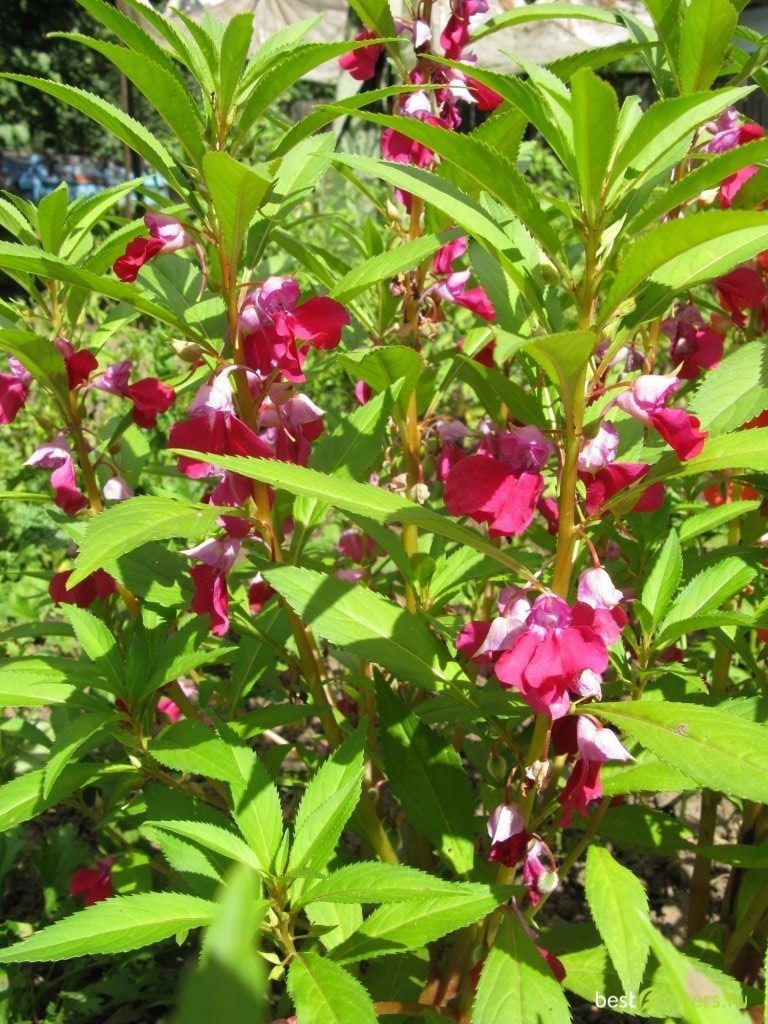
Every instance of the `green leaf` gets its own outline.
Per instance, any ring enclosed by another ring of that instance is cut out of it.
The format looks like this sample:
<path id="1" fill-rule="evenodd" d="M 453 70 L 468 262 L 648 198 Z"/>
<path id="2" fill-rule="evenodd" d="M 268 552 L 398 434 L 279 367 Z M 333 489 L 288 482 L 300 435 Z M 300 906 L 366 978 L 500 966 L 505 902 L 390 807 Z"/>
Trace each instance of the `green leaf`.
<path id="1" fill-rule="evenodd" d="M 590 846 L 587 854 L 585 884 L 586 895 L 591 914 L 627 995 L 637 992 L 643 977 L 650 948 L 649 943 L 639 940 L 635 923 L 635 914 L 644 914 L 647 918 L 650 912 L 645 890 L 634 873 L 616 862 L 609 852 L 596 846 Z"/>
<path id="2" fill-rule="evenodd" d="M 363 759 L 364 727 L 361 727 L 341 744 L 321 767 L 307 788 L 299 805 L 294 825 L 294 837 L 288 865 L 288 872 L 321 870 L 326 866 L 360 797 L 364 767 Z"/>
<path id="3" fill-rule="evenodd" d="M 415 523 L 423 531 L 434 533 L 470 547 L 487 555 L 525 579 L 534 581 L 532 574 L 506 551 L 489 542 L 477 531 L 460 526 L 449 515 L 443 515 L 400 496 L 369 484 L 332 477 L 307 468 L 275 460 L 211 455 L 206 454 L 206 461 L 252 479 L 259 480 L 292 493 L 320 499 L 333 507 L 352 514 L 383 523 Z M 177 450 L 177 453 L 200 459 L 200 452 Z"/>
<path id="4" fill-rule="evenodd" d="M 208 822 L 198 821 L 150 821 L 143 822 L 142 827 L 152 828 L 156 832 L 169 832 L 187 839 L 204 848 L 234 861 L 259 870 L 259 863 L 250 848 L 239 836 L 228 830 Z"/>
<path id="5" fill-rule="evenodd" d="M 203 159 L 203 168 L 206 184 L 210 192 L 213 205 L 219 219 L 222 236 L 226 245 L 229 259 L 233 266 L 238 265 L 244 240 L 251 224 L 273 183 L 272 175 L 240 163 L 225 152 L 208 152 Z"/>
<path id="6" fill-rule="evenodd" d="M 573 399 L 583 391 L 583 380 L 589 358 L 597 346 L 597 338 L 593 331 L 572 331 L 539 336 L 525 347 L 525 351 L 532 356 L 545 372 L 557 389 L 569 420 L 572 414 Z"/>
<path id="7" fill-rule="evenodd" d="M 748 344 L 730 351 L 717 367 L 705 375 L 688 405 L 688 411 L 699 418 L 702 428 L 714 437 L 733 431 L 768 408 L 768 343 L 764 340 L 756 339 Z"/>
<path id="8" fill-rule="evenodd" d="M 751 501 L 740 501 L 727 502 L 722 505 L 704 509 L 700 512 L 692 515 L 682 523 L 679 531 L 681 543 L 685 544 L 690 541 L 706 533 L 713 532 L 736 519 L 742 518 L 760 507 L 761 501 L 756 499 Z"/>
<path id="9" fill-rule="evenodd" d="M 330 960 L 315 953 L 300 953 L 291 962 L 288 973 L 287 988 L 302 1024 L 362 1024 L 377 1024 L 378 1018 L 373 1002 L 362 984 L 342 967 Z"/>
<path id="10" fill-rule="evenodd" d="M 660 639 L 663 638 L 666 629 L 675 623 L 701 616 L 718 608 L 726 601 L 737 594 L 750 583 L 757 573 L 757 569 L 736 556 L 724 559 L 702 571 L 687 584 L 660 625 Z"/>
<path id="11" fill-rule="evenodd" d="M 187 977 L 181 990 L 177 1013 L 172 1017 L 173 1024 L 198 1024 L 202 1021 L 224 1020 L 229 1024 L 262 1024 L 267 1018 L 267 987 L 263 961 L 257 951 L 258 935 L 269 905 L 267 901 L 260 899 L 260 883 L 253 871 L 241 865 L 229 874 L 217 903 L 216 912 L 205 934 L 200 959 L 193 973 Z"/>
<path id="12" fill-rule="evenodd" d="M 101 901 L 36 933 L 21 943 L 0 951 L 0 963 L 41 962 L 69 959 L 76 956 L 120 953 L 140 948 L 194 928 L 209 924 L 215 914 L 216 904 L 196 897 L 177 893 L 140 893 Z"/>
<path id="13" fill-rule="evenodd" d="M 738 22 L 737 12 L 728 0 L 690 0 L 685 12 L 681 28 L 679 60 L 679 69 L 682 91 L 688 93 L 709 89 L 721 71 L 723 61 L 730 45 L 732 36 Z"/>
<path id="14" fill-rule="evenodd" d="M 291 903 L 294 909 L 317 902 L 375 904 L 405 902 L 430 896 L 445 896 L 462 891 L 462 883 L 452 882 L 438 878 L 406 865 L 381 863 L 369 861 L 347 865 L 335 871 L 319 882 L 312 882 L 304 891 L 300 899 Z"/>
<path id="15" fill-rule="evenodd" d="M 146 543 L 175 537 L 198 538 L 214 532 L 217 517 L 222 514 L 222 508 L 158 496 L 138 496 L 116 504 L 91 520 L 85 529 L 74 571 L 69 581 L 71 585 L 80 582 L 97 569 Z"/>
<path id="16" fill-rule="evenodd" d="M 578 183 L 588 220 L 593 224 L 600 223 L 603 211 L 604 185 L 613 151 L 618 129 L 618 105 L 614 89 L 590 70 L 585 68 L 576 72 L 571 79 L 571 91 L 575 158 L 579 174 Z"/>
<path id="17" fill-rule="evenodd" d="M 764 725 L 740 720 L 720 709 L 673 702 L 638 701 L 630 703 L 591 705 L 590 711 L 598 717 L 616 725 L 638 741 L 661 761 L 702 785 L 730 796 L 764 802 L 768 801 L 768 729 Z"/>
<path id="18" fill-rule="evenodd" d="M 339 357 L 339 364 L 355 377 L 362 380 L 378 393 L 391 387 L 394 394 L 402 401 L 406 400 L 416 386 L 424 370 L 424 364 L 416 351 L 405 346 L 396 345 L 376 347 L 364 351 L 345 353 Z"/>
<path id="19" fill-rule="evenodd" d="M 643 606 L 651 613 L 651 629 L 655 628 L 666 612 L 672 598 L 681 580 L 683 567 L 682 552 L 677 534 L 673 529 L 668 536 L 644 583 L 640 600 Z"/>
<path id="20" fill-rule="evenodd" d="M 445 935 L 482 919 L 499 905 L 509 899 L 515 890 L 511 887 L 490 887 L 485 885 L 465 883 L 461 887 L 461 892 L 412 900 L 406 903 L 386 905 L 375 910 L 355 933 L 333 951 L 334 960 L 346 963 L 420 948 Z"/>
<path id="21" fill-rule="evenodd" d="M 67 605 L 61 608 L 71 624 L 76 637 L 85 654 L 98 667 L 110 684 L 110 688 L 116 693 L 121 693 L 125 679 L 125 668 L 115 639 L 103 621 L 85 609 L 72 605 Z"/>
<path id="22" fill-rule="evenodd" d="M 236 13 L 228 19 L 221 43 L 221 58 L 217 69 L 219 76 L 218 101 L 222 114 L 228 113 L 243 75 L 253 35 L 254 23 L 254 13 Z"/>
<path id="23" fill-rule="evenodd" d="M 0 329 L 0 349 L 16 357 L 29 372 L 34 376 L 35 380 L 47 387 L 65 408 L 69 398 L 66 368 L 62 356 L 51 341 L 31 332 L 5 329 Z M 2 254 L 0 250 L 0 268 L 3 264 Z"/>
<path id="24" fill-rule="evenodd" d="M 58 253 L 66 232 L 65 227 L 68 203 L 68 190 L 66 182 L 62 182 L 57 188 L 43 197 L 38 204 L 38 228 L 42 247 L 53 253 Z"/>
<path id="25" fill-rule="evenodd" d="M 533 21 L 568 18 L 583 19 L 612 25 L 616 24 L 616 15 L 608 10 L 578 5 L 574 5 L 574 11 L 570 6 L 566 10 L 561 2 L 549 3 L 541 2 L 529 7 L 524 7 L 505 10 L 484 22 L 472 31 L 472 38 L 474 42 L 501 29 Z"/>
<path id="26" fill-rule="evenodd" d="M 381 37 L 394 37 L 398 34 L 387 0 L 350 0 L 350 6 L 364 25 Z"/>
<path id="27" fill-rule="evenodd" d="M 244 837 L 256 857 L 262 873 L 268 874 L 282 838 L 282 812 L 278 793 L 267 771 L 254 752 L 228 728 L 220 726 L 218 735 L 200 721 L 184 720 L 170 725 L 149 743 L 149 752 L 162 764 L 177 771 L 197 773 L 229 783 L 232 795 L 233 815 Z"/>
<path id="28" fill-rule="evenodd" d="M 376 255 L 356 265 L 343 277 L 336 284 L 330 293 L 331 297 L 342 303 L 349 302 L 364 290 L 382 281 L 390 280 L 399 274 L 416 268 L 433 255 L 443 246 L 462 235 L 460 231 L 454 230 L 420 236 L 385 252 Z"/>
<path id="29" fill-rule="evenodd" d="M 43 798 L 48 799 L 59 777 L 66 766 L 77 761 L 77 756 L 84 748 L 93 747 L 95 738 L 100 738 L 108 729 L 119 721 L 119 715 L 115 712 L 106 710 L 79 715 L 73 719 L 57 734 L 49 754 L 42 791 Z"/>
<path id="30" fill-rule="evenodd" d="M 422 619 L 386 598 L 359 585 L 352 585 L 333 576 L 294 566 L 278 566 L 264 573 L 267 580 L 298 616 L 320 636 L 359 658 L 380 664 L 402 681 L 432 689 L 452 676 L 451 663 L 444 669 L 449 654 Z"/>
<path id="31" fill-rule="evenodd" d="M 387 429 L 394 390 L 389 388 L 375 395 L 366 403 L 342 418 L 338 425 L 331 433 L 322 435 L 313 445 L 310 458 L 312 469 L 320 473 L 362 481 L 366 480 L 379 459 Z"/>
<path id="32" fill-rule="evenodd" d="M 0 707 L 28 707 L 69 703 L 78 706 L 94 708 L 94 698 L 81 691 L 86 684 L 98 685 L 101 675 L 95 666 L 64 657 L 27 655 L 16 658 L 6 658 L 0 665 Z M 77 684 L 70 682 L 74 678 Z"/>
<path id="33" fill-rule="evenodd" d="M 525 423 L 537 426 L 541 428 L 546 426 L 544 415 L 536 397 L 511 379 L 504 373 L 495 367 L 489 367 L 463 355 L 457 355 L 458 376 L 473 389 L 478 398 L 489 411 L 500 402 L 507 406 L 511 416 Z"/>
<path id="34" fill-rule="evenodd" d="M 178 71 L 165 61 L 160 62 L 155 59 L 121 45 L 72 33 L 61 33 L 61 37 L 86 45 L 106 58 L 148 99 L 192 160 L 198 166 L 205 150 L 203 134 L 203 122 Z"/>
<path id="35" fill-rule="evenodd" d="M 620 267 L 603 301 L 600 314 L 602 326 L 615 314 L 621 304 L 639 292 L 637 307 L 630 316 L 631 323 L 636 324 L 664 312 L 668 307 L 672 298 L 683 290 L 723 274 L 768 247 L 768 215 L 761 212 L 754 213 L 728 210 L 713 210 L 680 220 L 672 220 L 658 225 L 634 241 L 629 249 L 621 253 Z"/>
<path id="36" fill-rule="evenodd" d="M 756 428 L 713 438 L 707 441 L 701 454 L 680 464 L 674 471 L 673 476 L 683 477 L 721 471 L 725 469 L 732 470 L 744 469 L 759 472 L 768 472 L 768 428 Z M 669 473 L 669 465 L 662 461 L 652 468 L 645 480 L 646 485 L 656 479 L 663 479 L 665 474 Z"/>
<path id="37" fill-rule="evenodd" d="M 679 951 L 655 929 L 645 914 L 638 911 L 634 916 L 634 926 L 641 931 L 650 945 L 655 957 L 662 966 L 665 978 L 671 983 L 671 994 L 677 1005 L 673 1016 L 679 1016 L 688 1024 L 743 1024 L 744 1014 L 724 995 L 722 990 L 709 974 L 704 963 L 699 970 L 697 963 Z M 673 1009 L 665 999 L 664 1016 Z M 652 1001 L 647 1008 L 656 1016 Z"/>
<path id="38" fill-rule="evenodd" d="M 109 775 L 135 771 L 132 767 L 122 765 L 108 766 L 101 766 L 90 764 L 70 764 L 63 769 L 47 796 L 43 797 L 43 787 L 45 783 L 45 770 L 38 770 L 29 772 L 0 786 L 0 829 L 6 830 L 39 814 L 51 806 L 69 797 L 72 793 Z"/>
<path id="39" fill-rule="evenodd" d="M 564 992 L 521 921 L 513 911 L 505 910 L 492 947 L 482 968 L 471 1016 L 471 1024 L 569 1024 L 571 1017 Z"/>
<path id="40" fill-rule="evenodd" d="M 467 875 L 474 865 L 475 797 L 458 753 L 450 743 L 420 721 L 385 684 L 377 684 L 376 692 L 379 711 L 381 748 L 386 772 L 393 792 L 404 811 L 410 824 L 430 840 L 439 854 L 460 875 Z"/>

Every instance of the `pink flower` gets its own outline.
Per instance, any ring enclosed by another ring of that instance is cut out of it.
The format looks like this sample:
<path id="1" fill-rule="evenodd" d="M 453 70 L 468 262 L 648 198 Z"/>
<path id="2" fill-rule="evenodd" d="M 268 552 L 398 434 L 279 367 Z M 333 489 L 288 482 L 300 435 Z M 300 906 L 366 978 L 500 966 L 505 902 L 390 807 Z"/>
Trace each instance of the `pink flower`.
<path id="1" fill-rule="evenodd" d="M 29 386 L 34 378 L 15 357 L 11 356 L 8 358 L 11 374 L 0 374 L 0 424 L 9 424 L 14 421 L 18 413 L 25 403 L 29 393 Z"/>
<path id="2" fill-rule="evenodd" d="M 239 314 L 239 326 L 244 338 L 244 348 L 247 365 L 266 378 L 277 368 L 288 381 L 301 382 L 305 380 L 302 367 L 309 345 L 323 350 L 334 348 L 339 344 L 343 327 L 349 323 L 349 316 L 343 306 L 328 297 L 313 297 L 298 306 L 299 284 L 292 278 L 270 277 L 259 288 L 247 293 Z"/>
<path id="3" fill-rule="evenodd" d="M 475 313 L 490 322 L 495 318 L 495 311 L 483 287 L 467 289 L 466 285 L 471 275 L 470 270 L 454 271 L 452 265 L 454 261 L 465 253 L 467 244 L 466 237 L 461 237 L 441 248 L 436 255 L 433 262 L 433 272 L 444 277 L 441 281 L 427 289 L 423 296 L 433 293 L 445 301 L 454 303 Z"/>
<path id="4" fill-rule="evenodd" d="M 176 396 L 173 388 L 163 383 L 159 379 L 150 377 L 138 381 L 126 387 L 123 394 L 133 402 L 133 408 L 131 414 L 133 420 L 139 427 L 150 428 L 156 426 L 158 414 L 166 412 L 173 404 Z"/>
<path id="5" fill-rule="evenodd" d="M 356 529 L 347 529 L 342 532 L 338 544 L 339 552 L 343 555 L 359 565 L 370 563 L 381 551 L 374 540 Z"/>
<path id="6" fill-rule="evenodd" d="M 150 233 L 150 237 L 163 243 L 160 253 L 166 254 L 194 244 L 194 239 L 183 227 L 181 223 L 173 216 L 159 213 L 147 212 L 144 216 L 144 222 Z"/>
<path id="7" fill-rule="evenodd" d="M 585 818 L 588 813 L 588 804 L 602 796 L 602 785 L 600 779 L 600 769 L 602 764 L 610 760 L 625 761 L 632 759 L 615 734 L 589 715 L 570 716 L 553 724 L 552 738 L 557 754 L 577 755 L 565 786 L 557 797 L 563 808 L 563 815 L 559 824 L 563 827 L 569 827 L 573 810 L 577 810 Z"/>
<path id="8" fill-rule="evenodd" d="M 491 665 L 498 654 L 512 647 L 517 637 L 525 630 L 527 621 L 531 611 L 529 600 L 518 590 L 506 587 L 499 596 L 499 616 L 489 621 L 477 621 L 466 624 L 459 633 L 456 642 L 456 648 L 461 651 L 470 659 L 481 665 Z"/>
<path id="9" fill-rule="evenodd" d="M 102 493 L 105 499 L 111 501 L 123 501 L 133 496 L 134 492 L 127 482 L 121 477 L 116 475 L 109 478 L 104 484 L 102 488 Z"/>
<path id="10" fill-rule="evenodd" d="M 259 612 L 264 605 L 275 592 L 271 586 L 264 579 L 260 573 L 257 573 L 251 581 L 248 587 L 248 601 L 251 612 L 255 613 Z"/>
<path id="11" fill-rule="evenodd" d="M 274 458 L 274 453 L 257 435 L 232 413 L 213 410 L 207 412 L 202 408 L 189 419 L 174 423 L 169 432 L 169 447 L 196 451 L 203 455 L 207 453 L 218 455 L 240 455 L 264 458 Z M 192 479 L 221 474 L 219 470 L 204 461 L 182 456 L 179 460 L 179 470 Z"/>
<path id="12" fill-rule="evenodd" d="M 456 516 L 469 515 L 476 523 L 489 523 L 489 535 L 493 537 L 521 535 L 531 522 L 543 489 L 543 478 L 540 473 L 524 471 L 516 473 L 494 459 L 484 455 L 474 455 L 460 461 L 451 468 L 445 485 L 444 502 L 449 512 Z"/>
<path id="13" fill-rule="evenodd" d="M 144 264 L 157 255 L 176 251 L 185 246 L 193 244 L 193 240 L 176 218 L 163 214 L 147 213 L 144 217 L 144 222 L 150 232 L 150 238 L 140 237 L 129 242 L 125 252 L 113 265 L 114 272 L 124 283 L 136 280 L 139 271 Z"/>
<path id="14" fill-rule="evenodd" d="M 114 858 L 109 857 L 97 860 L 97 869 L 81 868 L 74 873 L 70 882 L 70 893 L 73 897 L 85 899 L 85 906 L 89 906 L 112 896 L 111 869 L 115 862 Z"/>
<path id="15" fill-rule="evenodd" d="M 654 428 L 672 448 L 681 460 L 687 460 L 699 454 L 702 450 L 708 434 L 699 430 L 700 420 L 682 410 L 662 408 L 667 398 L 679 388 L 679 380 L 675 374 L 662 375 L 641 375 L 634 380 L 629 390 L 621 393 L 614 401 L 616 405 L 645 425 Z"/>
<path id="16" fill-rule="evenodd" d="M 589 516 L 593 516 L 597 511 L 622 491 L 641 480 L 649 473 L 650 466 L 645 464 L 623 463 L 614 463 L 605 467 L 593 474 L 579 473 L 579 479 L 585 484 L 586 490 L 585 508 Z M 646 488 L 629 511 L 654 511 L 662 506 L 664 498 L 664 490 L 662 482 L 656 482 Z"/>
<path id="17" fill-rule="evenodd" d="M 607 572 L 603 568 L 599 567 L 583 572 L 579 578 L 577 595 L 580 607 L 576 616 L 577 620 L 588 625 L 601 636 L 608 647 L 617 641 L 628 621 L 626 614 L 618 605 L 624 599 L 622 593 L 613 584 Z M 592 609 L 590 614 L 583 613 L 586 608 Z"/>
<path id="18" fill-rule="evenodd" d="M 229 628 L 228 603 L 228 594 L 225 574 L 206 564 L 199 564 L 191 567 L 189 571 L 196 589 L 191 604 L 191 610 L 200 615 L 209 615 L 211 619 L 211 632 L 216 636 L 225 635 Z"/>
<path id="19" fill-rule="evenodd" d="M 681 303 L 676 305 L 672 316 L 663 322 L 662 329 L 671 339 L 670 355 L 674 364 L 680 364 L 677 373 L 680 379 L 695 379 L 703 370 L 714 368 L 721 361 L 723 353 L 723 339 L 721 335 L 705 325 L 697 308 L 692 303 Z"/>
<path id="20" fill-rule="evenodd" d="M 359 48 L 344 55 L 338 59 L 339 66 L 350 74 L 353 79 L 360 81 L 366 81 L 374 76 L 379 58 L 383 49 L 382 44 L 374 44 L 369 46 Z M 355 35 L 355 40 L 359 41 L 376 38 L 375 34 L 366 28 L 365 30 Z"/>
<path id="21" fill-rule="evenodd" d="M 499 434 L 498 442 L 499 459 L 514 472 L 531 471 L 538 471 L 544 468 L 556 451 L 554 443 L 547 438 L 534 426 L 513 427 Z"/>
<path id="22" fill-rule="evenodd" d="M 602 421 L 595 436 L 588 439 L 584 442 L 578 457 L 578 468 L 581 472 L 593 474 L 614 462 L 619 444 L 619 437 L 615 427 L 610 422 Z"/>
<path id="23" fill-rule="evenodd" d="M 513 867 L 522 859 L 530 837 L 525 827 L 525 819 L 521 808 L 515 804 L 504 804 L 495 808 L 488 821 L 488 833 L 491 839 L 491 847 L 489 861 L 503 864 L 508 867 Z"/>
<path id="24" fill-rule="evenodd" d="M 517 637 L 512 648 L 501 655 L 495 667 L 496 675 L 503 686 L 516 689 L 535 712 L 559 718 L 566 714 L 570 706 L 569 690 L 575 689 L 579 678 L 586 668 L 601 675 L 609 662 L 605 641 L 590 625 L 579 623 L 573 611 L 564 600 L 548 592 L 536 599 L 526 622 L 524 631 Z"/>
<path id="25" fill-rule="evenodd" d="M 59 433 L 54 439 L 39 446 L 24 464 L 26 465 L 52 469 L 51 482 L 55 492 L 55 504 L 69 515 L 74 515 L 88 505 L 87 498 L 77 489 L 75 468 L 64 433 Z"/>

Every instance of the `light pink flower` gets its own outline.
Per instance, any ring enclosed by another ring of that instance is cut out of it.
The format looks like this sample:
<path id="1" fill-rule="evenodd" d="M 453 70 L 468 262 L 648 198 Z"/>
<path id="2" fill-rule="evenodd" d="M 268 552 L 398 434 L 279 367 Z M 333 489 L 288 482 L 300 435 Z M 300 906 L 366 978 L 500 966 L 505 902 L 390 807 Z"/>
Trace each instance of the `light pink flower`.
<path id="1" fill-rule="evenodd" d="M 26 465 L 52 469 L 51 482 L 55 492 L 55 504 L 69 515 L 74 515 L 88 505 L 86 497 L 77 488 L 75 467 L 64 433 L 59 433 L 54 439 L 39 446 L 24 464 Z"/>

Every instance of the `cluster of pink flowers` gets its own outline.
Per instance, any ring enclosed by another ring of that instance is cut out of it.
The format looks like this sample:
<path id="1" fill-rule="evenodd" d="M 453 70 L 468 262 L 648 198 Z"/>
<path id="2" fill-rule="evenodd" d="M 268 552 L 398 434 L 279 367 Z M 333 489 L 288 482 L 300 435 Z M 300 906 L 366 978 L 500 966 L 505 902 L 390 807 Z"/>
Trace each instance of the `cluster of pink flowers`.
<path id="1" fill-rule="evenodd" d="M 572 697 L 600 697 L 601 678 L 608 664 L 608 648 L 618 640 L 628 619 L 619 604 L 624 599 L 601 566 L 582 572 L 579 580 L 576 603 L 572 606 L 551 592 L 543 592 L 531 602 L 527 591 L 506 589 L 501 593 L 498 618 L 490 621 L 473 621 L 464 626 L 456 641 L 457 648 L 487 671 L 492 669 L 502 687 L 517 690 L 532 710 L 558 720 L 570 711 Z"/>
<path id="2" fill-rule="evenodd" d="M 205 454 L 270 458 L 307 465 L 312 443 L 323 431 L 323 411 L 293 387 L 304 381 L 303 366 L 309 347 L 326 350 L 337 346 L 349 317 L 343 306 L 331 299 L 317 296 L 301 303 L 298 281 L 290 277 L 271 277 L 245 295 L 240 308 L 238 323 L 245 361 L 244 370 L 254 417 L 250 426 L 241 418 L 231 381 L 235 366 L 225 367 L 200 388 L 188 408 L 187 417 L 170 427 L 169 446 L 200 453 L 200 458 L 180 456 L 178 469 L 190 478 L 216 481 L 205 499 L 212 505 L 242 506 L 252 494 L 252 482 L 238 474 L 222 471 L 205 460 Z M 192 610 L 210 616 L 214 635 L 223 635 L 229 629 L 228 575 L 242 557 L 244 541 L 262 542 L 246 519 L 223 515 L 218 521 L 223 533 L 185 552 L 196 563 L 190 569 L 195 587 Z M 258 607 L 268 598 L 256 587 L 251 606 Z"/>

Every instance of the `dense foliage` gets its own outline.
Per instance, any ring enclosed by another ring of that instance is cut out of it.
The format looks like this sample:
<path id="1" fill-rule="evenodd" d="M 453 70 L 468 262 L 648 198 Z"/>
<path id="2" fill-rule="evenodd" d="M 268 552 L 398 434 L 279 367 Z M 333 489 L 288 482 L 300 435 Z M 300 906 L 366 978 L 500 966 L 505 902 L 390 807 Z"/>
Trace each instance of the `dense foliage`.
<path id="1" fill-rule="evenodd" d="M 115 212 L 140 181 L 72 202 L 64 185 L 35 205 L 8 194 L 0 200 L 0 265 L 24 297 L 0 302 L 0 412 L 9 464 L 3 498 L 19 554 L 0 563 L 9 581 L 0 699 L 5 708 L 0 861 L 5 899 L 22 883 L 21 858 L 30 847 L 45 905 L 5 925 L 5 1019 L 105 1020 L 122 1011 L 147 1019 L 325 1024 L 454 1020 L 463 1024 L 565 1024 L 580 1004 L 699 1024 L 742 1022 L 741 1006 L 760 1011 L 768 930 L 765 513 L 767 475 L 768 139 L 737 107 L 753 88 L 765 88 L 768 42 L 739 27 L 737 0 L 645 0 L 646 18 L 583 7 L 578 16 L 626 26 L 627 41 L 516 75 L 486 72 L 467 59 L 478 33 L 564 14 L 556 5 L 525 5 L 484 23 L 485 0 L 423 3 L 401 18 L 381 0 L 354 2 L 364 27 L 354 42 L 306 43 L 311 22 L 289 26 L 249 57 L 253 17 L 176 26 L 149 12 L 164 47 L 103 0 L 78 0 L 100 29 L 75 41 L 123 71 L 165 124 L 159 135 L 92 92 L 20 71 L 2 78 L 89 115 L 166 179 L 175 199 L 147 195 L 145 216 L 127 221 Z M 293 126 L 274 113 L 274 103 L 311 68 L 331 58 L 360 83 L 386 62 L 395 84 L 318 107 Z M 692 859 L 685 935 L 663 937 L 627 855 Z M 659 100 L 620 99 L 595 69 L 636 56 L 647 62 Z M 381 128 L 382 158 L 343 150 L 336 136 L 351 119 Z M 586 907 L 579 923 L 549 917 L 564 881 L 583 870 Z M 659 795 L 698 796 L 695 821 L 665 812 Z M 475 104 L 489 116 L 472 133 L 461 133 L 462 104 Z M 730 872 L 725 895 L 709 906 L 712 862 Z M 735 822 L 728 837 L 715 827 L 723 805 Z"/>

